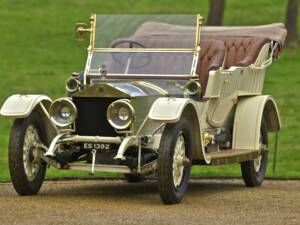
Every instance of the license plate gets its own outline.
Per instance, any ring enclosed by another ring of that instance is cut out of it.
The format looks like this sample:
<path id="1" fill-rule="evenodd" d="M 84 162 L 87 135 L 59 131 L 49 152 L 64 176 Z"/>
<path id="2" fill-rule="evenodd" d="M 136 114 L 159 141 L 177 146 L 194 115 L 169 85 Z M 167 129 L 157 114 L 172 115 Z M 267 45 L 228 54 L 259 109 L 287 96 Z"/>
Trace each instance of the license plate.
<path id="1" fill-rule="evenodd" d="M 112 144 L 102 143 L 83 143 L 82 145 L 84 149 L 89 150 L 94 150 L 92 149 L 99 150 L 110 150 L 112 148 Z"/>

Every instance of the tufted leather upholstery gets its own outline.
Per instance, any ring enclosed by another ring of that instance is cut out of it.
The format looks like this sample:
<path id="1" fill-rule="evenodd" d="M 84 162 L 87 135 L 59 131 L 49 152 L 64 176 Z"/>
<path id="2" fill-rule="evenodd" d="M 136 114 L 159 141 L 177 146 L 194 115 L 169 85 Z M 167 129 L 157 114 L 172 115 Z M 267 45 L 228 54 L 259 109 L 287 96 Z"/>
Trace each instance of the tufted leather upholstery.
<path id="1" fill-rule="evenodd" d="M 252 63 L 254 63 L 261 49 L 269 40 L 265 38 L 257 37 L 233 37 L 215 36 L 213 37 L 207 37 L 201 40 L 201 52 L 196 71 L 199 75 L 199 79 L 202 86 L 202 94 L 204 94 L 206 89 L 208 79 L 209 71 L 218 69 L 224 64 L 224 69 L 234 66 L 248 66 Z M 136 41 L 147 48 L 194 48 L 194 36 L 183 36 L 179 38 L 160 36 L 141 37 L 137 36 L 133 36 L 128 39 Z M 178 55 L 173 57 L 163 59 L 156 57 L 152 59 L 154 65 L 161 65 L 159 71 L 169 75 L 170 66 L 184 65 L 183 61 L 190 62 L 191 58 L 183 55 Z M 148 72 L 146 67 L 134 71 L 136 73 L 143 73 L 147 72 L 151 73 L 155 72 L 150 64 Z M 128 47 L 128 43 L 117 46 L 120 47 Z M 140 46 L 131 46 L 135 48 Z M 123 38 L 118 40 L 124 40 Z"/>
<path id="2" fill-rule="evenodd" d="M 196 72 L 200 75 L 199 76 L 200 83 L 202 87 L 202 94 L 204 94 L 206 89 L 207 83 L 208 81 L 209 71 L 214 70 L 216 70 L 222 66 L 224 59 L 225 53 L 225 49 L 224 42 L 219 40 L 211 40 L 205 39 L 201 41 L 201 53 Z"/>
<path id="3" fill-rule="evenodd" d="M 211 70 L 216 70 L 222 66 L 224 59 L 225 53 L 225 49 L 224 42 L 219 40 L 201 40 L 201 49 L 200 58 L 197 67 L 196 72 L 199 76 L 199 80 L 202 88 L 202 94 L 204 94 L 206 89 L 210 69 Z M 162 37 L 157 37 L 153 38 L 141 39 L 136 40 L 143 45 L 148 48 L 194 48 L 194 39 L 192 38 L 183 37 L 175 39 Z M 168 71 L 168 65 L 177 65 L 176 60 L 186 60 L 188 64 L 191 59 L 186 57 L 181 57 L 173 58 L 173 57 L 169 59 L 174 61 L 171 62 L 161 61 L 166 69 L 165 74 L 168 74 L 167 69 Z"/>
<path id="4" fill-rule="evenodd" d="M 269 40 L 265 38 L 259 37 L 230 37 L 232 36 L 224 37 L 220 37 L 212 36 L 214 37 L 209 37 L 211 38 L 220 40 L 224 41 L 226 49 L 226 56 L 224 66 L 226 69 L 232 66 L 241 66 L 243 67 L 248 66 L 252 63 L 254 63 L 261 49 L 265 44 L 269 42 Z"/>

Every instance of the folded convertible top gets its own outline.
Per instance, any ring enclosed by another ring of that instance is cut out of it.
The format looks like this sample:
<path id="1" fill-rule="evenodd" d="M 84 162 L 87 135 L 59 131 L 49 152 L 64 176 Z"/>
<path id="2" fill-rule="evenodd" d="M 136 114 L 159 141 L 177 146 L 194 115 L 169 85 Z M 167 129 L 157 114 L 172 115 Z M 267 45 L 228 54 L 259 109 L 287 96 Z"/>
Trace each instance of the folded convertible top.
<path id="1" fill-rule="evenodd" d="M 284 24 L 280 23 L 274 23 L 274 24 L 255 26 L 202 26 L 201 31 L 201 36 L 208 37 L 225 36 L 229 36 L 241 37 L 245 36 L 252 37 L 263 37 L 278 42 L 281 50 L 284 45 L 285 40 L 287 33 Z M 152 22 L 146 22 L 139 27 L 133 36 L 188 36 L 195 35 L 195 27 L 189 26 L 184 26 L 168 24 L 164 23 Z"/>

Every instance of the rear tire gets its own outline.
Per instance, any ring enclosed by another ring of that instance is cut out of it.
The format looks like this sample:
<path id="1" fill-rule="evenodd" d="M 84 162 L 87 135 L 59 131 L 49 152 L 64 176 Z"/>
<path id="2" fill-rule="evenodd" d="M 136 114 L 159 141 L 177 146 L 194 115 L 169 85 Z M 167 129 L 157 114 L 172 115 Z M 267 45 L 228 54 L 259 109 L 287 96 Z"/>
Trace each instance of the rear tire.
<path id="1" fill-rule="evenodd" d="M 192 146 L 191 133 L 188 124 L 189 124 L 187 120 L 182 117 L 177 123 L 173 124 L 167 124 L 163 132 L 160 145 L 158 156 L 158 163 L 157 167 L 158 183 L 159 191 L 161 199 L 165 204 L 173 204 L 180 203 L 188 187 L 189 177 L 191 168 L 192 154 Z M 183 159 L 185 159 L 185 164 L 183 163 Z"/>
<path id="2" fill-rule="evenodd" d="M 9 144 L 8 161 L 9 159 L 9 169 L 12 183 L 16 191 L 20 195 L 34 195 L 38 193 L 43 182 L 46 170 L 46 163 L 39 157 L 42 153 L 41 149 L 36 147 L 36 143 L 46 143 L 46 135 L 42 120 L 40 114 L 35 111 L 26 118 L 19 119 L 15 119 L 11 130 Z"/>
<path id="3" fill-rule="evenodd" d="M 266 173 L 268 157 L 268 153 L 267 151 L 263 151 L 263 152 L 257 159 L 251 160 L 244 162 L 241 163 L 241 168 L 242 176 L 246 186 L 249 187 L 256 187 L 261 185 L 264 179 Z M 261 132 L 260 144 L 264 144 L 267 148 L 268 144 L 268 138 L 267 127 L 265 121 L 263 120 L 261 124 L 261 128 L 260 132 Z"/>
<path id="4" fill-rule="evenodd" d="M 144 181 L 144 179 L 145 179 L 143 175 L 137 174 L 124 174 L 124 176 L 127 181 L 127 182 L 132 183 L 138 183 Z"/>

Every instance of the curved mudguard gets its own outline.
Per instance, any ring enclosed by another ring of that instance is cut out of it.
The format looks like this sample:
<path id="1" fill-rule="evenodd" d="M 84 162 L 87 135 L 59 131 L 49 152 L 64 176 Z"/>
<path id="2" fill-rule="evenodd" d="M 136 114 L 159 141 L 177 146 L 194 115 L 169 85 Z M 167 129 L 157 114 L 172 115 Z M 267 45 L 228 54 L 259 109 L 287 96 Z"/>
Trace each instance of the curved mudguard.
<path id="1" fill-rule="evenodd" d="M 48 96 L 42 95 L 11 95 L 5 102 L 2 107 L 0 111 L 0 115 L 5 116 L 3 117 L 20 118 L 24 118 L 30 115 L 30 114 L 35 107 L 40 103 L 41 103 L 48 108 L 52 101 Z"/>
<path id="2" fill-rule="evenodd" d="M 193 142 L 193 159 L 198 160 L 203 160 L 207 163 L 210 163 L 206 156 L 201 134 L 201 128 L 200 130 L 201 125 L 199 119 L 197 107 L 193 99 L 187 98 L 171 98 L 163 97 L 157 99 L 153 104 L 150 110 L 148 115 L 149 119 L 157 121 L 164 123 L 176 123 L 181 117 L 184 113 L 189 119 L 190 124 L 193 136 L 192 138 Z"/>
<path id="3" fill-rule="evenodd" d="M 164 122 L 169 123 L 173 123 L 177 122 L 180 118 L 183 111 L 188 104 L 192 104 L 196 109 L 196 107 L 190 98 L 173 98 L 161 97 L 163 98 L 158 98 L 153 104 L 150 110 L 148 115 L 150 119 Z"/>
<path id="4" fill-rule="evenodd" d="M 252 149 L 259 150 L 260 146 L 259 145 L 260 131 L 262 118 L 264 117 L 269 132 L 279 131 L 281 127 L 281 123 L 277 107 L 275 102 L 272 97 L 267 95 L 262 95 L 264 96 L 259 96 L 243 98 L 239 100 L 236 110 L 235 114 L 233 134 L 233 149 Z"/>

